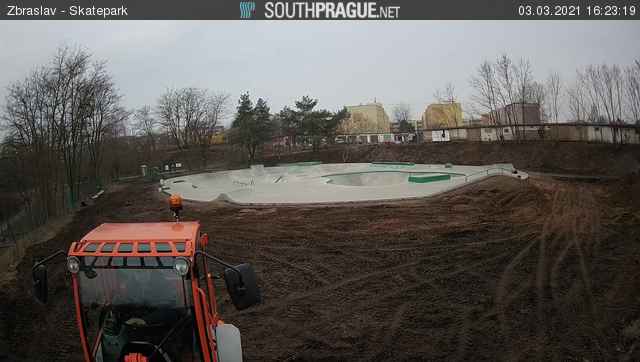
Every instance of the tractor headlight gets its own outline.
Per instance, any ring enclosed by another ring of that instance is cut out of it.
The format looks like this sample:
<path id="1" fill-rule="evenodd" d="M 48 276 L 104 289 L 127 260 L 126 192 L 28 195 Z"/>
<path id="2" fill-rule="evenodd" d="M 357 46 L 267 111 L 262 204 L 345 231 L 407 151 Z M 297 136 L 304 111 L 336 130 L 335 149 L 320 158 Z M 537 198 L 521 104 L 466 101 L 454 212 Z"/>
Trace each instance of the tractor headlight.
<path id="1" fill-rule="evenodd" d="M 183 257 L 176 257 L 174 261 L 174 268 L 176 271 L 180 276 L 184 276 L 188 274 L 190 265 L 189 260 Z"/>
<path id="2" fill-rule="evenodd" d="M 70 272 L 74 274 L 78 273 L 80 269 L 80 262 L 78 258 L 74 256 L 71 256 L 67 258 L 67 267 Z"/>

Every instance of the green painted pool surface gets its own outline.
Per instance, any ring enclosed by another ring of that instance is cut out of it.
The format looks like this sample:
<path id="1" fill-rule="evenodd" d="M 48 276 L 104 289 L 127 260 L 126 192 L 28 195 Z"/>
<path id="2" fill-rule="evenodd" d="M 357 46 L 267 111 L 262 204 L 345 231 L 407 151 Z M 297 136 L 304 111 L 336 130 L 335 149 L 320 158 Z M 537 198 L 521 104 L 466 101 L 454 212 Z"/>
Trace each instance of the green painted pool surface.
<path id="1" fill-rule="evenodd" d="M 413 175 L 409 176 L 408 181 L 412 183 L 426 183 L 439 181 L 450 180 L 452 175 L 448 174 L 444 174 L 442 175 Z"/>

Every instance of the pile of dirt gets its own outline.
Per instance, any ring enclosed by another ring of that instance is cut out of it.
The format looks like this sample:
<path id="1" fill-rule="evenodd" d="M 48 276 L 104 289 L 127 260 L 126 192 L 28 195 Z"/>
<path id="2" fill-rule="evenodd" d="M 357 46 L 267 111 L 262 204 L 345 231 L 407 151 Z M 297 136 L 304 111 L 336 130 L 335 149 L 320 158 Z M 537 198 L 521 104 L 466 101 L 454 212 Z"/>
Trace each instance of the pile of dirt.
<path id="1" fill-rule="evenodd" d="M 640 145 L 618 145 L 569 142 L 515 142 L 503 143 L 457 142 L 455 143 L 430 143 L 401 145 L 389 144 L 358 146 L 336 146 L 314 153 L 304 152 L 268 159 L 268 164 L 279 162 L 298 162 L 311 159 L 330 163 L 386 161 L 400 161 L 420 163 L 448 163 L 468 165 L 480 165 L 498 163 L 511 163 L 519 169 L 542 172 L 551 172 L 590 175 L 624 175 L 640 169 Z"/>

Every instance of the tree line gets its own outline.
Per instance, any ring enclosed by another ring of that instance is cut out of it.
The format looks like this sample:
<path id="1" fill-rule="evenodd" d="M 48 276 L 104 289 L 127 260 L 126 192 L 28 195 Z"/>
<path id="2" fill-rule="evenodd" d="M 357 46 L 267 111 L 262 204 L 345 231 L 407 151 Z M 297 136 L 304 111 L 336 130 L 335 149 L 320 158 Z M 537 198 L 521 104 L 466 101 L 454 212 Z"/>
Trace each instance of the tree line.
<path id="1" fill-rule="evenodd" d="M 8 86 L 4 107 L 1 114 L 3 128 L 8 132 L 4 143 L 3 152 L 11 162 L 12 170 L 9 174 L 25 205 L 36 222 L 57 214 L 78 201 L 83 183 L 89 178 L 96 182 L 100 182 L 106 142 L 118 136 L 129 114 L 120 103 L 122 99 L 104 62 L 94 61 L 90 53 L 84 50 L 65 47 L 58 49 L 50 63 L 34 69 L 27 77 Z"/>
<path id="2" fill-rule="evenodd" d="M 277 112 L 272 112 L 266 100 L 260 97 L 254 102 L 248 93 L 240 95 L 235 111 L 230 107 L 231 98 L 229 94 L 208 89 L 189 87 L 168 89 L 159 96 L 155 105 L 145 105 L 135 110 L 127 110 L 122 104 L 122 98 L 104 61 L 97 60 L 86 50 L 63 47 L 58 49 L 49 62 L 33 70 L 23 79 L 10 84 L 0 115 L 1 126 L 6 135 L 2 150 L 4 163 L 10 162 L 11 172 L 6 172 L 35 220 L 43 220 L 78 203 L 84 192 L 120 174 L 121 156 L 117 155 L 131 139 L 135 147 L 144 151 L 136 156 L 140 162 L 153 160 L 151 156 L 163 153 L 158 144 L 161 137 L 178 151 L 191 150 L 199 153 L 205 167 L 214 136 L 223 122 L 231 117 L 231 126 L 226 135 L 228 142 L 238 146 L 249 163 L 255 162 L 264 144 L 278 136 L 289 147 L 304 144 L 317 151 L 323 143 L 333 143 L 339 124 L 351 116 L 346 108 L 335 111 L 320 108 L 318 100 L 306 95 Z M 494 112 L 512 103 L 540 103 L 545 118 L 554 122 L 559 122 L 564 112 L 570 114 L 569 119 L 582 122 L 640 122 L 640 61 L 625 67 L 606 65 L 591 65 L 577 71 L 575 79 L 566 83 L 557 72 L 551 72 L 545 81 L 534 80 L 531 62 L 523 59 L 516 62 L 505 54 L 493 61 L 484 61 L 471 78 L 473 113 L 487 115 L 492 123 L 516 126 L 516 114 Z M 413 132 L 410 106 L 400 103 L 393 110 L 393 118 L 399 123 L 400 132 Z M 442 102 L 455 102 L 454 89 L 450 86 L 435 95 Z"/>
<path id="3" fill-rule="evenodd" d="M 293 107 L 286 106 L 276 114 L 271 114 L 265 99 L 259 98 L 254 107 L 248 93 L 244 93 L 239 100 L 236 114 L 229 132 L 230 142 L 244 147 L 248 156 L 247 158 L 249 163 L 255 162 L 258 149 L 266 142 L 277 136 L 285 137 L 290 146 L 294 146 L 299 143 L 311 144 L 313 151 L 317 151 L 323 142 L 332 143 L 335 138 L 337 128 L 342 121 L 348 118 L 349 114 L 345 108 L 335 112 L 317 108 L 318 100 L 305 95 L 294 103 Z"/>
<path id="4" fill-rule="evenodd" d="M 640 59 L 632 64 L 625 66 L 603 64 L 599 65 L 590 65 L 577 70 L 574 78 L 565 82 L 557 71 L 551 71 L 545 80 L 535 80 L 531 63 L 525 59 L 515 61 L 505 54 L 492 61 L 483 61 L 469 80 L 473 92 L 471 99 L 471 113 L 488 117 L 491 123 L 514 126 L 518 115 L 513 112 L 495 112 L 511 104 L 536 103 L 540 105 L 542 119 L 555 123 L 565 120 L 592 123 L 631 123 L 640 124 Z"/>
<path id="5" fill-rule="evenodd" d="M 279 112 L 273 113 L 265 99 L 259 97 L 254 104 L 248 92 L 240 96 L 236 110 L 233 116 L 230 129 L 225 132 L 226 142 L 239 146 L 246 156 L 247 161 L 251 163 L 255 161 L 259 152 L 264 144 L 276 137 L 286 138 L 291 146 L 301 143 L 309 143 L 314 151 L 318 150 L 323 141 L 331 143 L 335 138 L 338 125 L 349 116 L 346 107 L 336 112 L 317 108 L 318 100 L 305 95 L 294 103 L 293 107 L 286 106 Z M 148 151 L 155 152 L 159 136 L 164 133 L 179 150 L 194 148 L 199 149 L 204 160 L 218 126 L 229 116 L 229 102 L 230 98 L 228 94 L 195 88 L 183 88 L 181 89 L 170 89 L 161 95 L 155 108 L 146 105 L 133 112 L 133 128 Z"/>
<path id="6" fill-rule="evenodd" d="M 123 159 L 129 159 L 132 151 L 139 162 L 148 162 L 166 151 L 158 147 L 161 138 L 179 151 L 192 150 L 200 154 L 205 167 L 213 137 L 224 120 L 231 116 L 230 96 L 223 92 L 191 87 L 168 89 L 160 95 L 155 106 L 145 105 L 133 110 L 126 109 L 122 103 L 123 97 L 117 88 L 105 62 L 95 59 L 90 52 L 82 48 L 60 47 L 48 63 L 37 67 L 23 79 L 10 84 L 0 114 L 0 124 L 5 135 L 0 158 L 12 192 L 19 194 L 22 203 L 35 224 L 39 224 L 72 208 L 110 179 L 119 177 Z M 277 113 L 272 113 L 265 99 L 258 99 L 254 106 L 248 94 L 242 94 L 228 134 L 228 140 L 245 151 L 249 163 L 254 162 L 263 144 L 277 136 L 289 136 L 291 145 L 300 142 L 310 143 L 316 151 L 323 140 L 333 141 L 338 124 L 349 115 L 345 109 L 335 112 L 317 108 L 318 100 L 306 96 Z"/>

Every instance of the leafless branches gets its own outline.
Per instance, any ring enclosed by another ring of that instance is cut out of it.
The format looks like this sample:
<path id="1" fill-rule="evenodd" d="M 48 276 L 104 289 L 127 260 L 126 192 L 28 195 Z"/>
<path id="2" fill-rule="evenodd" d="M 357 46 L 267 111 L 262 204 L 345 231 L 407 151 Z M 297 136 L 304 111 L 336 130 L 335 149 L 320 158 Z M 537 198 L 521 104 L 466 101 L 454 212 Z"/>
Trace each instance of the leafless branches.
<path id="1" fill-rule="evenodd" d="M 531 65 L 526 59 L 515 63 L 506 55 L 502 55 L 493 62 L 486 61 L 481 64 L 471 79 L 470 84 L 474 91 L 470 108 L 488 118 L 492 124 L 501 124 L 513 127 L 525 122 L 525 102 L 538 104 L 542 113 L 541 120 L 546 119 L 553 122 L 562 122 L 563 108 L 567 107 L 569 118 L 574 121 L 606 123 L 640 122 L 640 60 L 636 60 L 632 65 L 624 67 L 614 64 L 590 65 L 578 70 L 575 79 L 570 81 L 564 87 L 561 75 L 555 71 L 550 73 L 543 85 L 534 79 Z M 522 105 L 521 117 L 515 107 L 504 108 L 515 103 Z"/>
<path id="2" fill-rule="evenodd" d="M 227 94 L 216 93 L 210 94 L 207 90 L 195 88 L 169 89 L 159 98 L 157 113 L 160 122 L 179 149 L 185 149 L 195 145 L 208 146 L 215 127 L 221 119 L 227 115 L 229 98 Z"/>
<path id="3" fill-rule="evenodd" d="M 592 65 L 586 67 L 583 71 L 579 71 L 577 76 L 579 89 L 583 89 L 587 96 L 587 108 L 589 108 L 589 114 L 586 118 L 592 122 L 598 122 L 603 121 L 611 123 L 621 122 L 623 110 L 622 108 L 623 100 L 623 82 L 622 73 L 619 66 L 615 65 L 611 66 L 602 64 L 598 66 Z"/>
<path id="4" fill-rule="evenodd" d="M 25 168 L 17 168 L 26 201 L 36 210 L 42 210 L 34 217 L 42 219 L 58 213 L 63 205 L 76 202 L 79 196 L 80 180 L 84 165 L 89 163 L 94 180 L 98 179 L 104 137 L 109 127 L 125 118 L 126 114 L 119 105 L 120 97 L 103 63 L 92 62 L 90 53 L 82 49 L 60 48 L 50 64 L 37 68 L 22 81 L 16 82 L 9 86 L 2 118 L 4 125 L 9 131 L 10 143 L 19 159 L 24 160 Z"/>
<path id="5" fill-rule="evenodd" d="M 136 136 L 143 140 L 145 152 L 148 159 L 150 154 L 156 151 L 157 143 L 158 125 L 159 125 L 157 120 L 152 113 L 151 107 L 149 105 L 145 105 L 137 109 L 133 114 L 133 129 Z"/>
<path id="6" fill-rule="evenodd" d="M 404 104 L 399 104 L 394 107 L 393 110 L 393 117 L 395 121 L 399 123 L 404 121 L 405 122 L 409 121 L 411 117 L 411 110 L 410 105 L 402 103 Z"/>
<path id="7" fill-rule="evenodd" d="M 578 79 L 566 90 L 568 101 L 569 111 L 571 120 L 578 122 L 586 120 L 587 113 L 585 93 L 582 84 Z"/>
<path id="8" fill-rule="evenodd" d="M 546 93 L 549 99 L 549 110 L 548 112 L 551 119 L 555 124 L 559 121 L 561 100 L 561 80 L 559 72 L 551 72 L 547 78 L 546 89 Z"/>
<path id="9" fill-rule="evenodd" d="M 633 65 L 630 66 L 625 69 L 625 83 L 624 90 L 625 88 L 626 105 L 628 110 L 627 112 L 630 119 L 638 125 L 640 122 L 640 60 L 636 60 Z"/>
<path id="10" fill-rule="evenodd" d="M 455 88 L 452 83 L 447 83 L 447 84 L 443 90 L 438 89 L 434 94 L 434 97 L 438 102 L 443 103 L 456 103 Z"/>
<path id="11" fill-rule="evenodd" d="M 543 87 L 533 80 L 531 63 L 523 58 L 515 64 L 507 55 L 502 55 L 494 62 L 486 61 L 481 64 L 476 73 L 471 79 L 470 83 L 474 91 L 472 98 L 473 108 L 486 114 L 492 124 L 508 125 L 512 130 L 513 134 L 519 135 L 516 130 L 519 124 L 526 123 L 525 103 L 542 103 L 545 96 Z M 516 107 L 518 103 L 522 107 Z"/>

